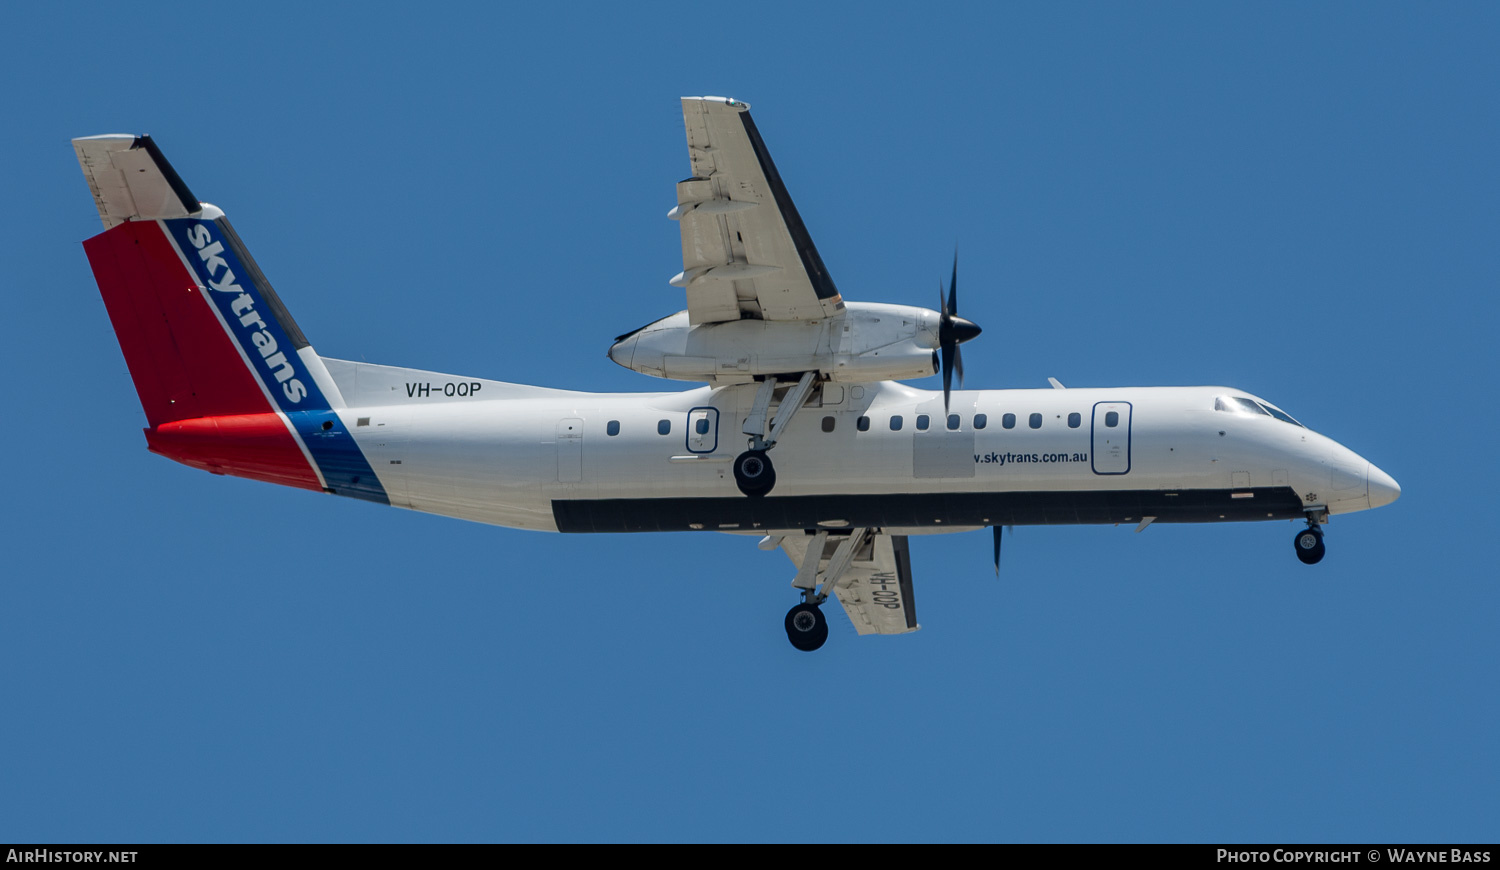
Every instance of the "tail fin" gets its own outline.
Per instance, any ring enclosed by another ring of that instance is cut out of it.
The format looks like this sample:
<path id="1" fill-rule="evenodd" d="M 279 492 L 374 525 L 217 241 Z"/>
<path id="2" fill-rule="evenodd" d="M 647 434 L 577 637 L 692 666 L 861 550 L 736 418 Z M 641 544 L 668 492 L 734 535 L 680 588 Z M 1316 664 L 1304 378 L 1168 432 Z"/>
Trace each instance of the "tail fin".
<path id="1" fill-rule="evenodd" d="M 150 426 L 145 432 L 151 451 L 205 470 L 387 502 L 386 492 L 336 412 L 344 404 L 336 385 L 220 209 L 197 201 L 149 137 L 101 136 L 72 141 L 106 230 L 83 243 Z"/>

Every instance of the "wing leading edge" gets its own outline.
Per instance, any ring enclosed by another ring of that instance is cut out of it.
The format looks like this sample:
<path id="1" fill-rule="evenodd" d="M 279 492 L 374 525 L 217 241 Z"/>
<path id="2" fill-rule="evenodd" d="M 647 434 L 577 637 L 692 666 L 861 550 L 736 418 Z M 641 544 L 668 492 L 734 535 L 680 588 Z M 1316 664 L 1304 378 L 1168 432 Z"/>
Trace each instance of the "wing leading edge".
<path id="1" fill-rule="evenodd" d="M 685 288 L 691 324 L 751 319 L 776 320 L 814 320 L 836 315 L 845 307 L 751 117 L 748 104 L 723 97 L 683 97 L 682 106 L 693 176 L 677 184 L 677 205 L 668 215 L 681 224 L 683 269 L 670 283 Z"/>

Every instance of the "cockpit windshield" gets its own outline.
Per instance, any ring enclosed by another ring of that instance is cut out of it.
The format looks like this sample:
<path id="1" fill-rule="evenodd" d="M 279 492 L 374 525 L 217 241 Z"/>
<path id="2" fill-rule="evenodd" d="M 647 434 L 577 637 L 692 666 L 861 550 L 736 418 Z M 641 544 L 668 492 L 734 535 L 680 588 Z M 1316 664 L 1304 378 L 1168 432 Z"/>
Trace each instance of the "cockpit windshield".
<path id="1" fill-rule="evenodd" d="M 1294 418 L 1272 405 L 1243 397 L 1220 396 L 1215 399 L 1214 409 L 1218 411 L 1249 416 L 1271 416 L 1276 419 L 1303 428 L 1307 428 Z"/>
<path id="2" fill-rule="evenodd" d="M 1274 417 L 1279 420 L 1304 428 L 1307 428 L 1298 421 L 1278 408 L 1268 403 L 1259 403 L 1262 407 Z"/>
<path id="3" fill-rule="evenodd" d="M 1249 415 L 1269 415 L 1269 412 L 1249 398 L 1220 396 L 1215 399 L 1215 410 L 1219 411 Z"/>

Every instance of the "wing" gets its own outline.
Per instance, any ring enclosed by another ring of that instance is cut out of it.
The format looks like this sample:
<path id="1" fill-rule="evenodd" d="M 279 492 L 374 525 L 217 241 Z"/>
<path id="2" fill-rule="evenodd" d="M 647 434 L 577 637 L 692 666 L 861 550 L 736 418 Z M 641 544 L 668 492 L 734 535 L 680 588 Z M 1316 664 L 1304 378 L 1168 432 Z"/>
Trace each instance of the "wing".
<path id="1" fill-rule="evenodd" d="M 723 97 L 686 97 L 681 99 L 693 175 L 677 185 L 677 205 L 668 215 L 681 223 L 683 270 L 670 283 L 685 289 L 691 324 L 731 321 L 743 318 L 771 320 L 816 320 L 842 312 L 844 305 L 798 213 L 750 115 L 748 104 Z"/>
<path id="2" fill-rule="evenodd" d="M 919 630 L 915 609 L 909 551 L 907 537 L 886 534 L 878 531 L 871 535 L 837 580 L 833 591 L 859 634 L 901 634 Z M 781 539 L 780 546 L 797 566 L 803 565 L 808 548 L 819 537 L 794 531 Z M 824 541 L 824 550 L 818 569 L 820 582 L 840 539 L 829 535 Z"/>

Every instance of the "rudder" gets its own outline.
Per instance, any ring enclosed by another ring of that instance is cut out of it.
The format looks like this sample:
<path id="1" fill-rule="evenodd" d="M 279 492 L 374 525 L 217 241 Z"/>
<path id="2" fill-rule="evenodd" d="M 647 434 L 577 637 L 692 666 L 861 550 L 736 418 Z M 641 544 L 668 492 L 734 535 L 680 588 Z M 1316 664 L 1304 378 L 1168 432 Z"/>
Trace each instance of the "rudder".
<path id="1" fill-rule="evenodd" d="M 73 140 L 106 230 L 83 243 L 148 421 L 147 440 L 152 451 L 205 470 L 389 503 L 385 490 L 337 413 L 344 403 L 327 371 L 220 209 L 188 200 L 191 194 L 147 137 L 109 137 Z"/>

